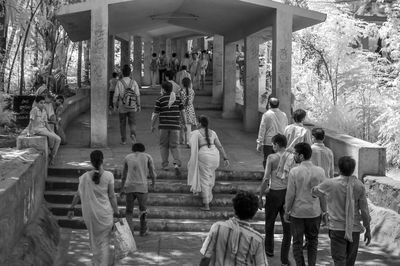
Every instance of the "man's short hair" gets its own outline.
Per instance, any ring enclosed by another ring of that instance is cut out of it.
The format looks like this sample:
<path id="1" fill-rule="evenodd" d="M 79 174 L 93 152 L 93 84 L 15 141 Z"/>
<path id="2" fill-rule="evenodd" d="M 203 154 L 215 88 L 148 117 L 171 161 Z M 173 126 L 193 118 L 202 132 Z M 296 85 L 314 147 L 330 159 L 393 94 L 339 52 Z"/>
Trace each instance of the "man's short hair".
<path id="1" fill-rule="evenodd" d="M 165 55 L 166 53 L 163 49 L 161 52 L 161 55 Z"/>
<path id="2" fill-rule="evenodd" d="M 253 193 L 245 191 L 241 191 L 236 194 L 236 195 L 232 200 L 235 213 L 239 218 L 239 219 L 244 220 L 252 219 L 256 213 L 258 209 L 258 197 Z"/>
<path id="3" fill-rule="evenodd" d="M 310 159 L 312 155 L 312 151 L 311 147 L 308 143 L 303 142 L 296 144 L 294 147 L 295 153 L 296 151 L 299 155 L 303 155 L 303 156 L 305 160 L 309 160 Z"/>
<path id="4" fill-rule="evenodd" d="M 272 96 L 269 100 L 270 107 L 273 108 L 277 108 L 279 107 L 279 103 L 280 103 L 278 98 L 273 97 Z"/>
<path id="5" fill-rule="evenodd" d="M 182 65 L 181 68 L 181 70 L 187 70 L 187 66 L 186 65 Z"/>
<path id="6" fill-rule="evenodd" d="M 170 93 L 172 92 L 172 84 L 170 82 L 166 81 L 164 82 L 163 82 L 161 86 L 164 91 L 165 89 L 165 92 L 169 94 Z"/>
<path id="7" fill-rule="evenodd" d="M 132 151 L 135 152 L 143 152 L 145 151 L 145 147 L 144 144 L 140 143 L 136 143 L 132 145 Z"/>
<path id="8" fill-rule="evenodd" d="M 38 103 L 43 100 L 44 102 L 45 98 L 45 97 L 41 95 L 39 95 L 35 97 L 35 102 Z"/>
<path id="9" fill-rule="evenodd" d="M 273 136 L 271 141 L 272 141 L 273 144 L 279 145 L 280 148 L 286 148 L 287 146 L 287 139 L 284 135 L 280 134 L 276 134 L 278 135 Z"/>
<path id="10" fill-rule="evenodd" d="M 125 66 L 124 64 L 122 71 L 123 77 L 129 77 L 131 73 L 131 69 L 129 65 L 127 63 Z"/>
<path id="11" fill-rule="evenodd" d="M 118 74 L 115 72 L 112 73 L 112 78 L 117 78 Z"/>
<path id="12" fill-rule="evenodd" d="M 172 57 L 176 57 L 177 55 L 178 54 L 174 52 L 173 54 L 172 52 Z"/>
<path id="13" fill-rule="evenodd" d="M 339 157 L 338 163 L 339 171 L 341 175 L 346 176 L 351 176 L 354 172 L 356 164 L 356 162 L 352 157 L 348 156 L 344 156 L 340 158 Z"/>
<path id="14" fill-rule="evenodd" d="M 63 104 L 64 102 L 64 97 L 62 95 L 58 95 L 56 98 L 56 100 L 60 100 Z"/>
<path id="15" fill-rule="evenodd" d="M 174 76 L 174 72 L 172 70 L 168 70 L 166 71 L 165 72 L 165 76 L 168 77 L 169 80 L 173 80 Z"/>
<path id="16" fill-rule="evenodd" d="M 156 53 L 152 53 L 152 57 L 157 57 L 157 54 Z"/>
<path id="17" fill-rule="evenodd" d="M 313 128 L 312 131 L 312 135 L 316 140 L 323 141 L 325 137 L 325 131 L 321 128 Z"/>
<path id="18" fill-rule="evenodd" d="M 297 109 L 293 114 L 293 118 L 296 123 L 304 122 L 302 121 L 305 119 L 306 115 L 306 111 L 302 109 Z"/>

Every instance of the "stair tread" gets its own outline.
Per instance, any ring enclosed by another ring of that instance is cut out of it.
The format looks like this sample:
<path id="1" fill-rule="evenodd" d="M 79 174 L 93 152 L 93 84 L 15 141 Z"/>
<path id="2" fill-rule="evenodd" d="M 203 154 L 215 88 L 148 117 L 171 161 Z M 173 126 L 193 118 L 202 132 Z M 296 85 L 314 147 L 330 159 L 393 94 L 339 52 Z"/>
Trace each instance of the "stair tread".
<path id="1" fill-rule="evenodd" d="M 150 197 L 193 197 L 192 193 L 168 193 L 170 192 L 162 193 L 155 193 L 149 192 Z M 77 191 L 67 190 L 47 190 L 43 193 L 46 195 L 55 195 L 66 196 L 70 196 L 74 195 Z M 224 198 L 228 197 L 231 198 L 235 195 L 232 194 L 224 193 L 219 193 L 212 196 L 215 198 Z"/>

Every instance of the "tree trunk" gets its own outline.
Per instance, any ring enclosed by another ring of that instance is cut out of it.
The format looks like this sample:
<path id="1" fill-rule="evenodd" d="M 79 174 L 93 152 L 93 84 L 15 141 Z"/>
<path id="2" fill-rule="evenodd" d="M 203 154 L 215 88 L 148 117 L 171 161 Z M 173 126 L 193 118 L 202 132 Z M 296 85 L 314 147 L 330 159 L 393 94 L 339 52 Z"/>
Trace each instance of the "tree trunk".
<path id="1" fill-rule="evenodd" d="M 0 57 L 1 61 L 2 59 L 5 55 L 6 47 L 7 47 L 6 42 L 7 38 L 7 34 L 6 15 L 6 11 L 5 0 L 0 0 Z M 5 78 L 4 80 L 5 73 L 3 72 L 1 73 L 0 74 L 0 91 L 4 91 L 5 83 L 4 85 Z"/>
<path id="2" fill-rule="evenodd" d="M 77 84 L 78 88 L 81 88 L 82 78 L 81 71 L 82 73 L 82 42 L 81 40 L 78 44 L 78 53 L 77 70 Z"/>
<path id="3" fill-rule="evenodd" d="M 90 40 L 87 40 L 86 42 L 84 54 L 84 83 L 89 84 L 90 84 L 90 48 Z"/>
<path id="4" fill-rule="evenodd" d="M 22 36 L 20 36 L 16 50 L 14 56 L 12 63 L 10 67 L 8 80 L 7 89 L 7 93 L 11 92 L 10 91 L 11 82 L 12 74 L 16 59 L 17 59 L 17 57 L 20 45 L 21 45 L 22 40 Z"/>

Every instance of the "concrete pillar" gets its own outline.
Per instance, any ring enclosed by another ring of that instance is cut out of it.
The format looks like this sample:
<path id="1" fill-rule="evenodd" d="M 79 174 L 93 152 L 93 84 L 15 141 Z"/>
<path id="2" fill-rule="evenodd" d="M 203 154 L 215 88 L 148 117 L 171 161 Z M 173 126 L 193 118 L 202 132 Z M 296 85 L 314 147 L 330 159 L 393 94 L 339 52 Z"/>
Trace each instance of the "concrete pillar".
<path id="1" fill-rule="evenodd" d="M 108 72 L 107 79 L 109 80 L 111 79 L 115 64 L 114 60 L 115 50 L 115 36 L 111 35 L 108 38 L 108 67 L 107 74 Z"/>
<path id="2" fill-rule="evenodd" d="M 161 37 L 159 41 L 159 44 L 160 54 L 162 53 L 160 52 L 164 50 L 165 52 L 167 48 L 167 42 L 166 38 Z"/>
<path id="3" fill-rule="evenodd" d="M 121 56 L 120 60 L 121 70 L 123 66 L 127 64 L 130 65 L 130 42 L 125 40 L 121 40 Z"/>
<path id="4" fill-rule="evenodd" d="M 152 49 L 152 41 L 147 39 L 145 40 L 144 41 L 144 47 L 143 45 L 144 53 L 144 64 L 143 68 L 144 75 L 142 80 L 142 84 L 145 85 L 149 86 L 151 82 L 150 77 L 150 68 Z"/>
<path id="5" fill-rule="evenodd" d="M 171 39 L 166 39 L 166 47 L 165 49 L 167 57 L 169 58 L 173 57 L 170 55 L 172 54 L 172 50 Z"/>
<path id="6" fill-rule="evenodd" d="M 177 53 L 177 57 L 178 56 L 177 41 L 177 39 L 172 39 L 171 42 L 171 52 L 173 53 Z"/>
<path id="7" fill-rule="evenodd" d="M 91 13 L 91 52 L 90 56 L 91 60 L 91 116 L 91 147 L 103 147 L 107 146 L 108 100 L 107 85 L 108 87 L 107 73 L 108 59 L 108 5 L 98 5 L 92 8 Z"/>
<path id="8" fill-rule="evenodd" d="M 281 10 L 276 10 L 273 28 L 272 62 L 272 95 L 276 97 L 280 100 L 280 109 L 285 112 L 289 120 L 291 116 L 291 68 L 292 46 L 292 15 Z"/>
<path id="9" fill-rule="evenodd" d="M 236 105 L 235 101 L 236 93 L 236 43 L 229 43 L 225 44 L 224 55 L 224 72 L 223 95 L 223 110 L 222 117 L 228 119 L 237 117 L 235 110 Z"/>
<path id="10" fill-rule="evenodd" d="M 197 46 L 196 44 L 197 49 L 201 51 L 205 49 L 205 39 L 204 37 L 200 37 L 196 39 L 197 43 Z"/>
<path id="11" fill-rule="evenodd" d="M 213 48 L 213 82 L 212 99 L 212 103 L 218 104 L 222 103 L 223 97 L 223 75 L 224 53 L 224 40 L 223 36 L 219 35 L 214 35 Z"/>
<path id="12" fill-rule="evenodd" d="M 134 40 L 133 59 L 133 76 L 138 84 L 140 88 L 142 84 L 142 38 L 139 36 L 134 36 Z"/>
<path id="13" fill-rule="evenodd" d="M 247 36 L 244 41 L 245 57 L 245 73 L 244 96 L 244 109 L 243 120 L 244 130 L 248 132 L 257 132 L 259 125 L 259 113 L 258 109 L 259 87 L 259 39 L 257 35 L 253 34 L 254 35 Z"/>

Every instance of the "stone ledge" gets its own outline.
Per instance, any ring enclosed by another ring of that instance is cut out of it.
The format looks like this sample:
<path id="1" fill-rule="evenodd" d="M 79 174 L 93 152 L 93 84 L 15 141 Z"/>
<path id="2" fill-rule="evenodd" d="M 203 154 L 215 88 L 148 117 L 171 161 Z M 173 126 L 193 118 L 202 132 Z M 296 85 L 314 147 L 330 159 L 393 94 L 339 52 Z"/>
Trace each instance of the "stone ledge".
<path id="1" fill-rule="evenodd" d="M 381 207 L 390 209 L 400 214 L 400 181 L 398 181 L 386 176 L 364 176 L 364 182 L 367 193 L 367 197 L 375 204 Z"/>
<path id="2" fill-rule="evenodd" d="M 79 89 L 77 95 L 76 95 L 69 98 L 65 99 L 64 105 L 64 109 L 61 115 L 62 122 L 61 124 L 64 130 L 66 129 L 68 125 L 71 121 L 82 113 L 86 111 L 90 108 L 90 90 L 88 89 Z"/>

